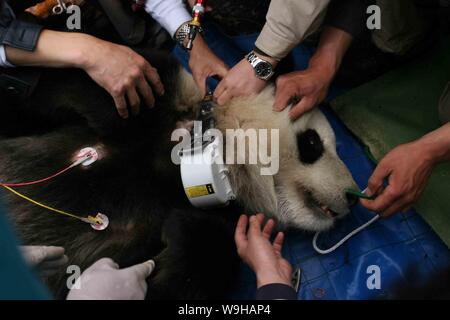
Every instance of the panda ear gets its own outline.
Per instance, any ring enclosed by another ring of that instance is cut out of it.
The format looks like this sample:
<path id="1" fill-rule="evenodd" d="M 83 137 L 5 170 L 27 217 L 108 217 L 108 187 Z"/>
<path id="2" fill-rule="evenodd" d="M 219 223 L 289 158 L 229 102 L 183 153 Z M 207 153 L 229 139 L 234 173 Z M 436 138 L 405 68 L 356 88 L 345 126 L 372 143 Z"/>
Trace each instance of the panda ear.
<path id="1" fill-rule="evenodd" d="M 230 167 L 230 177 L 233 190 L 237 197 L 238 202 L 250 213 L 263 213 L 269 216 L 277 213 L 277 201 L 274 178 L 270 175 L 261 175 L 261 168 L 257 165 L 235 165 Z"/>

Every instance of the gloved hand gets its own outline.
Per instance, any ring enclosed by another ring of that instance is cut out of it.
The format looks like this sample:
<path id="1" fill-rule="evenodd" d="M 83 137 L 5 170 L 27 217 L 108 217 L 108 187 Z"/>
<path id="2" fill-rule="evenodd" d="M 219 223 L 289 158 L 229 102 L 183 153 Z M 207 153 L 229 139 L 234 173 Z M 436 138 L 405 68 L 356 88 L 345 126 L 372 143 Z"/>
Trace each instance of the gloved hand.
<path id="1" fill-rule="evenodd" d="M 151 274 L 155 266 L 154 260 L 150 260 L 140 264 L 124 269 L 119 269 L 119 266 L 112 259 L 104 258 L 96 262 L 82 273 L 67 296 L 67 300 L 144 300 L 147 290 L 146 278 Z"/>
<path id="2" fill-rule="evenodd" d="M 60 247 L 50 246 L 21 246 L 20 249 L 26 261 L 30 267 L 38 269 L 38 270 L 42 276 L 50 276 L 60 271 L 68 262 L 68 257 L 64 254 L 65 252 L 64 248 Z"/>

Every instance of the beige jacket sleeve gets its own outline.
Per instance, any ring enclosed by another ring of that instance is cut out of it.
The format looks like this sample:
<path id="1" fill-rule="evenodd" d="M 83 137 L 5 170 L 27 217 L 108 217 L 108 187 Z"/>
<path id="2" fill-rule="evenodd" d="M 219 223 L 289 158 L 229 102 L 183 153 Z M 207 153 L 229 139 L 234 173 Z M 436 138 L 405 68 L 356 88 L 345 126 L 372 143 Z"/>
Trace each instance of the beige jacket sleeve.
<path id="1" fill-rule="evenodd" d="M 324 19 L 326 12 L 326 8 L 331 0 L 272 0 L 269 9 L 266 19 L 266 23 L 261 33 L 256 42 L 256 46 L 261 50 L 275 59 L 280 60 L 286 56 L 292 49 L 310 35 L 319 29 Z"/>

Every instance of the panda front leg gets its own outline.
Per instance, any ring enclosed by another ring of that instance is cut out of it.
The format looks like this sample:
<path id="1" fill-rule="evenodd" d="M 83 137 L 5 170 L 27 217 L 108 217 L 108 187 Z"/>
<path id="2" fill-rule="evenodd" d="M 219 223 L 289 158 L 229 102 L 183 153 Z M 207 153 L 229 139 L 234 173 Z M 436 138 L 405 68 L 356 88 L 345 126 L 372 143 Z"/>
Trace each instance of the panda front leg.
<path id="1" fill-rule="evenodd" d="M 225 298 L 232 288 L 237 272 L 238 261 L 233 238 L 233 223 L 212 211 L 203 211 L 190 208 L 186 210 L 173 210 L 165 222 L 162 229 L 162 240 L 166 247 L 155 259 L 156 263 L 156 269 L 153 277 L 149 280 L 148 299 L 214 299 Z"/>

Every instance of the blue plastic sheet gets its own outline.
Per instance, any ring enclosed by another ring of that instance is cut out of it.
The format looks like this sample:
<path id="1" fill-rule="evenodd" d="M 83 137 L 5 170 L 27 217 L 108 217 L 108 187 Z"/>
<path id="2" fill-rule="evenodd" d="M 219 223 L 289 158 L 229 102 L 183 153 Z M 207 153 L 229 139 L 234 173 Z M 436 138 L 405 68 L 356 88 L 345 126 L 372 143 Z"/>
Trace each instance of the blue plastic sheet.
<path id="1" fill-rule="evenodd" d="M 326 255 L 321 255 L 315 252 L 312 246 L 312 234 L 300 231 L 288 232 L 283 253 L 295 268 L 299 267 L 302 271 L 301 285 L 298 298 L 310 300 L 331 299 L 392 299 L 396 288 L 403 285 L 423 286 L 439 272 L 450 267 L 450 251 L 419 215 L 412 210 L 406 213 L 398 214 L 389 219 L 379 220 L 363 231 L 356 235 L 335 251 Z M 325 109 L 324 111 L 335 131 L 337 138 L 337 150 L 339 155 L 350 170 L 355 180 L 361 189 L 365 188 L 374 166 L 366 156 L 363 148 L 333 113 Z M 375 214 L 358 205 L 352 209 L 351 214 L 339 222 L 333 229 L 319 237 L 318 246 L 323 249 L 331 247 L 351 231 L 372 218 Z M 255 292 L 255 279 L 253 273 L 246 266 L 242 266 L 238 287 L 232 297 L 236 299 L 253 299 Z M 368 273 L 369 266 L 378 266 L 380 271 L 381 289 L 369 289 L 366 282 L 372 273 Z"/>
<path id="2" fill-rule="evenodd" d="M 298 298 L 311 300 L 322 299 L 389 299 L 394 297 L 395 288 L 404 285 L 423 286 L 441 270 L 450 268 L 450 252 L 447 247 L 415 211 L 398 214 L 389 219 L 378 221 L 352 238 L 337 250 L 327 255 L 321 255 L 315 252 L 312 246 L 313 234 L 300 231 L 292 231 L 287 233 L 283 254 L 295 268 L 301 268 L 302 272 L 301 284 Z M 336 133 L 338 154 L 347 166 L 361 189 L 365 189 L 374 166 L 366 156 L 363 147 L 330 110 L 322 108 Z M 231 67 L 238 62 L 253 48 L 257 35 L 243 36 L 230 38 L 222 34 L 218 28 L 213 25 L 207 25 L 205 37 L 211 49 Z M 320 248 L 330 248 L 351 231 L 370 220 L 375 214 L 358 205 L 353 208 L 351 214 L 337 223 L 331 231 L 320 236 L 318 243 Z M 235 299 L 253 299 L 256 291 L 254 274 L 248 267 L 242 265 L 236 289 L 231 297 Z M 300 45 L 293 50 L 292 57 L 295 71 L 306 69 L 309 60 L 315 49 L 304 45 Z M 380 269 L 380 289 L 369 289 L 366 282 L 371 275 L 367 269 L 374 265 Z M 189 71 L 187 54 L 177 46 L 173 53 Z M 332 85 L 327 100 L 329 101 L 345 90 Z M 213 90 L 216 84 L 213 80 L 208 83 Z"/>

